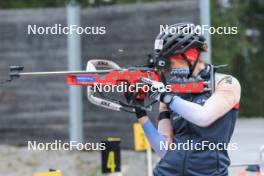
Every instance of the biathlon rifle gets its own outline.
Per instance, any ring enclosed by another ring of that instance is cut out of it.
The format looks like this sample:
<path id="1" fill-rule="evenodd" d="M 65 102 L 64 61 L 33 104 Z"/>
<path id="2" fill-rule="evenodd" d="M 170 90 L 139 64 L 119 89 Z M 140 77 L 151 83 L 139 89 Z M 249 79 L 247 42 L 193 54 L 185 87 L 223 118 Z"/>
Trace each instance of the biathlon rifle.
<path id="1" fill-rule="evenodd" d="M 158 68 L 147 66 L 140 66 L 124 68 L 121 67 L 112 61 L 106 60 L 101 60 L 97 59 L 95 60 L 89 60 L 87 63 L 86 70 L 76 71 L 64 71 L 42 72 L 23 72 L 24 67 L 20 66 L 10 66 L 10 77 L 9 81 L 22 77 L 37 76 L 60 76 L 58 75 L 66 76 L 68 85 L 85 86 L 87 87 L 87 97 L 90 102 L 96 105 L 106 108 L 118 111 L 135 112 L 135 107 L 138 107 L 132 102 L 136 99 L 143 99 L 149 94 L 144 90 L 144 86 L 148 86 L 153 86 L 159 90 L 164 88 L 164 84 L 169 84 L 172 92 L 177 94 L 194 93 L 201 93 L 207 91 L 212 91 L 213 87 L 213 82 L 206 80 L 204 80 L 200 77 L 187 79 L 185 78 L 178 78 L 168 83 L 164 83 L 163 79 L 162 74 Z M 99 95 L 95 96 L 96 90 L 96 86 L 115 86 L 123 83 L 127 83 L 129 85 L 133 85 L 137 83 L 141 83 L 144 85 L 143 87 L 133 94 L 132 101 L 126 103 L 116 99 L 110 97 L 103 92 L 98 93 Z M 140 108 L 151 111 L 152 105 L 157 101 L 154 101 L 144 106 L 140 106 Z"/>

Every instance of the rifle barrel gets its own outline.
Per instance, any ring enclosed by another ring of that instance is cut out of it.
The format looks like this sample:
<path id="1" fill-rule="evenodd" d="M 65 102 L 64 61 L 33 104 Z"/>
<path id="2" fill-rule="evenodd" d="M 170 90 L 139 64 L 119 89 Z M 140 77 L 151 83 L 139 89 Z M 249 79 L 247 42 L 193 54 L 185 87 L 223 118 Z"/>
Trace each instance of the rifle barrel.
<path id="1" fill-rule="evenodd" d="M 17 76 L 54 76 L 74 74 L 105 74 L 114 71 L 131 71 L 135 70 L 146 71 L 153 71 L 153 69 L 145 67 L 138 67 L 140 68 L 134 67 L 132 67 L 130 68 L 111 69 L 101 70 L 91 71 L 87 71 L 83 70 L 77 71 L 57 71 L 39 72 L 11 72 L 10 75 Z"/>
<path id="2" fill-rule="evenodd" d="M 56 76 L 61 75 L 78 74 L 101 74 L 108 73 L 112 71 L 124 71 L 122 70 L 124 69 L 120 70 L 108 69 L 110 70 L 105 70 L 89 71 L 58 71 L 42 72 L 28 72 L 16 73 L 20 76 Z"/>

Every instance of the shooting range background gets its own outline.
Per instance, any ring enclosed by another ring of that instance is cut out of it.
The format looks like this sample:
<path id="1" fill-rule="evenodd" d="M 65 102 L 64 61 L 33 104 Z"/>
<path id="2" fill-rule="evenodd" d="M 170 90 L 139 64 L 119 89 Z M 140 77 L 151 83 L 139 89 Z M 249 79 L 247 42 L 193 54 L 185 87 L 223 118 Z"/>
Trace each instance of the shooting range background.
<path id="1" fill-rule="evenodd" d="M 63 176 L 82 175 L 93 176 L 100 172 L 100 152 L 54 151 L 28 151 L 24 145 L 27 140 L 34 140 L 48 142 L 58 139 L 68 140 L 68 88 L 63 77 L 55 77 L 51 78 L 43 78 L 21 79 L 0 87 L 0 169 L 1 175 L 10 176 L 32 175 L 35 171 L 45 171 L 51 168 L 58 168 L 62 170 Z M 233 1 L 220 0 L 211 2 L 211 26 L 239 26 L 239 34 L 234 36 L 226 35 L 212 35 L 212 60 L 214 64 L 222 64 L 229 63 L 229 67 L 220 71 L 231 74 L 239 79 L 242 87 L 241 112 L 242 117 L 252 117 L 250 118 L 239 118 L 231 142 L 238 142 L 239 150 L 229 152 L 232 164 L 243 163 L 255 163 L 259 161 L 259 147 L 263 144 L 264 122 L 263 118 L 253 118 L 264 116 L 263 105 L 264 101 L 263 91 L 264 87 L 263 74 L 263 34 L 264 29 L 263 16 L 264 5 L 262 1 Z M 95 58 L 112 59 L 122 66 L 143 64 L 147 54 L 152 52 L 153 41 L 158 31 L 158 24 L 174 23 L 182 21 L 191 21 L 199 23 L 199 10 L 198 6 L 199 0 L 183 0 L 167 1 L 159 2 L 142 3 L 127 5 L 117 5 L 105 7 L 94 6 L 82 9 L 82 20 L 83 26 L 99 24 L 108 26 L 107 35 L 99 36 L 82 35 L 82 56 L 84 69 L 88 59 Z M 64 7 L 67 0 L 56 1 L 52 0 L 39 1 L 17 0 L 0 1 L 0 80 L 7 78 L 9 65 L 24 65 L 27 71 L 67 70 L 67 40 L 65 35 L 26 35 L 27 25 L 32 23 L 47 26 L 57 23 L 66 24 L 66 8 L 43 8 L 47 7 Z M 102 140 L 109 136 L 122 138 L 123 148 L 133 148 L 132 124 L 135 120 L 134 115 L 122 114 L 95 106 L 88 103 L 83 91 L 84 111 L 84 122 L 85 142 Z M 122 169 L 125 176 L 147 175 L 146 160 L 145 153 L 128 150 L 122 150 Z M 111 0 L 115 4 L 139 2 L 136 0 Z M 234 175 L 245 168 L 231 168 L 230 175 Z M 84 8 L 89 2 L 85 0 L 78 0 Z M 153 163 L 157 163 L 160 158 L 153 154 Z M 150 115 L 155 119 L 156 111 Z M 3 10 L 2 8 L 14 8 L 11 10 Z M 139 0 L 141 2 L 158 0 Z M 3 144 L 18 144 L 16 145 L 1 145 Z M 34 9 L 20 9 L 29 7 Z M 125 51 L 119 53 L 118 49 Z"/>
<path id="2" fill-rule="evenodd" d="M 85 67 L 87 60 L 96 58 L 113 60 L 121 66 L 130 66 L 144 64 L 147 58 L 147 54 L 152 53 L 153 47 L 153 42 L 158 32 L 160 24 L 172 24 L 178 22 L 190 21 L 199 24 L 199 1 L 190 0 L 186 1 L 182 1 L 151 3 L 128 5 L 120 5 L 96 8 L 92 9 L 88 8 L 82 10 L 82 26 L 106 26 L 106 35 L 82 35 L 82 53 L 83 69 Z M 5 144 L 26 144 L 28 140 L 45 141 L 49 141 L 57 139 L 68 140 L 68 87 L 63 77 L 37 77 L 33 78 L 22 78 L 0 88 L 0 100 L 1 104 L 0 109 L 0 129 L 1 133 L 0 138 L 0 143 Z M 40 26 L 51 26 L 55 24 L 61 24 L 66 27 L 66 8 L 57 8 L 55 9 L 46 9 L 0 10 L 0 38 L 1 42 L 0 49 L 0 73 L 2 79 L 7 77 L 8 69 L 8 65 L 24 65 L 26 71 L 40 71 L 67 70 L 67 35 L 27 35 L 27 24 L 36 24 Z M 98 107 L 87 102 L 84 89 L 83 97 L 84 107 L 84 141 L 97 142 L 110 137 L 118 137 L 122 139 L 122 148 L 133 148 L 133 140 L 132 125 L 135 121 L 135 116 L 131 114 L 117 112 Z M 157 112 L 152 112 L 151 117 L 155 118 Z"/>

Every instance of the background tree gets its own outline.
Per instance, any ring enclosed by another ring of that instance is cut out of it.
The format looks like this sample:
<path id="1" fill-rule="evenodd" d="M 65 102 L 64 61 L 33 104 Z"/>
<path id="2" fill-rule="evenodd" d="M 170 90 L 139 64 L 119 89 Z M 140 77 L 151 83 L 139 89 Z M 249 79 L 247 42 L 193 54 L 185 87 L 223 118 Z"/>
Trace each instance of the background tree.
<path id="1" fill-rule="evenodd" d="M 263 71 L 264 61 L 261 57 L 264 53 L 262 49 L 264 40 L 262 32 L 264 28 L 264 2 L 257 0 L 246 1 L 244 0 L 235 0 L 230 2 L 230 6 L 225 8 L 220 6 L 219 1 L 212 1 L 211 13 L 212 15 L 212 26 L 238 26 L 238 34 L 234 35 L 212 35 L 212 51 L 213 63 L 214 65 L 225 63 L 229 64 L 229 66 L 225 71 L 237 77 L 240 81 L 242 88 L 241 111 L 242 116 L 264 116 L 264 96 L 263 92 L 264 84 L 264 76 Z"/>

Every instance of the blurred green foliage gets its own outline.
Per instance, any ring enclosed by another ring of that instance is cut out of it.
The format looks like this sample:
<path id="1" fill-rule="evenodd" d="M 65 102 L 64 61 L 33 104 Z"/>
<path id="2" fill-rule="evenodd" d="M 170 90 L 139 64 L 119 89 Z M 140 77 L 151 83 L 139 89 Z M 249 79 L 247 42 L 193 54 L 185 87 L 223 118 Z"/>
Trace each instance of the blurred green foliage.
<path id="1" fill-rule="evenodd" d="M 264 55 L 263 47 L 264 43 L 264 38 L 263 34 L 264 28 L 264 4 L 263 0 L 229 0 L 229 7 L 223 7 L 218 3 L 221 1 L 211 1 L 211 22 L 212 26 L 238 26 L 238 34 L 234 35 L 212 35 L 212 60 L 215 65 L 228 63 L 229 67 L 224 70 L 219 70 L 231 74 L 238 78 L 242 87 L 241 112 L 241 116 L 264 116 L 264 58 L 262 58 Z M 15 8 L 32 8 L 55 7 L 61 7 L 66 5 L 70 0 L 4 0 L 0 2 L 0 9 Z M 121 3 L 133 3 L 138 2 L 161 1 L 159 0 L 113 0 L 109 1 L 99 0 L 94 0 L 94 6 Z M 90 6 L 91 0 L 75 0 L 84 7 Z M 250 35 L 246 35 L 246 31 L 255 31 L 260 34 Z"/>
<path id="2" fill-rule="evenodd" d="M 4 0 L 0 1 L 0 7 L 1 9 L 14 8 L 32 8 L 49 7 L 57 7 L 65 5 L 67 2 L 67 0 L 42 0 L 44 1 L 38 0 Z"/>
<path id="3" fill-rule="evenodd" d="M 232 0 L 229 7 L 225 8 L 221 7 L 216 1 L 211 1 L 211 12 L 212 16 L 211 21 L 212 26 L 238 26 L 238 34 L 234 35 L 212 35 L 212 59 L 214 65 L 226 63 L 230 66 L 225 70 L 219 71 L 227 72 L 235 76 L 240 81 L 242 89 L 241 108 L 240 115 L 249 117 L 258 116 L 264 116 L 264 59 L 263 60 L 264 53 L 263 48 L 264 38 L 263 34 L 264 28 L 264 2 L 257 0 Z M 250 35 L 249 31 L 256 33 Z"/>

